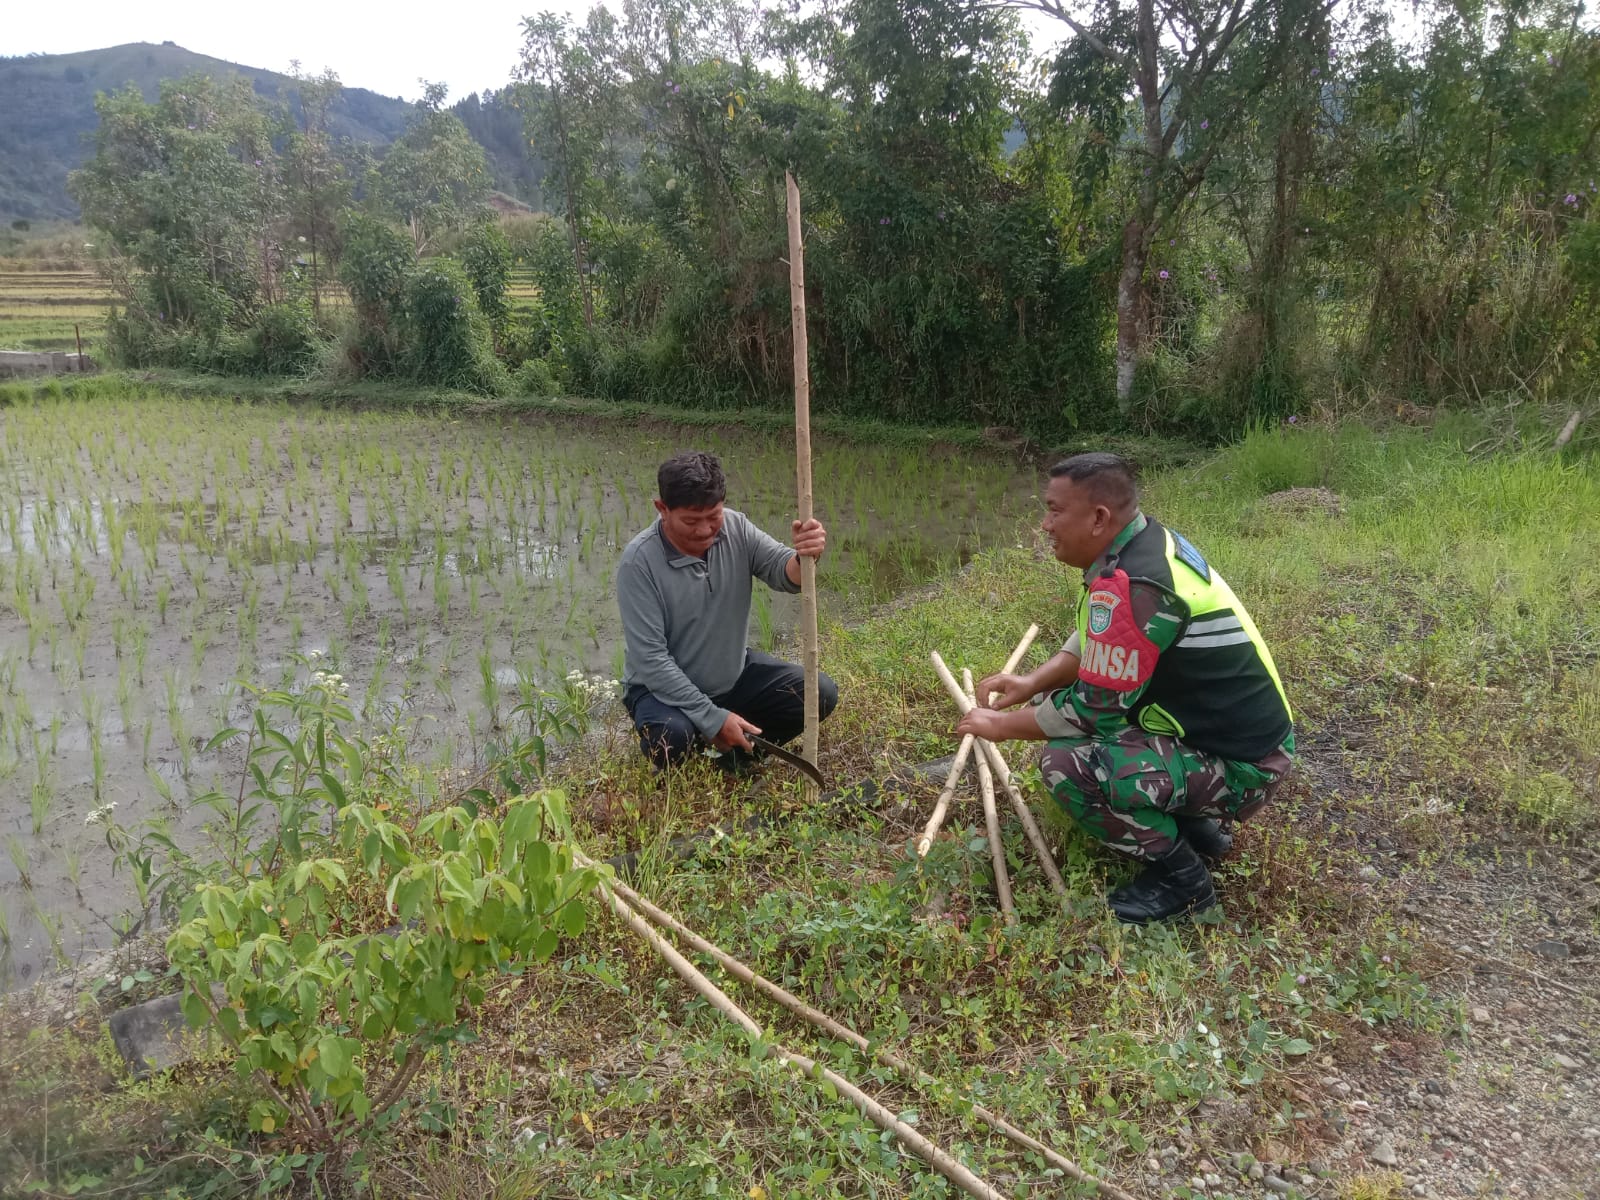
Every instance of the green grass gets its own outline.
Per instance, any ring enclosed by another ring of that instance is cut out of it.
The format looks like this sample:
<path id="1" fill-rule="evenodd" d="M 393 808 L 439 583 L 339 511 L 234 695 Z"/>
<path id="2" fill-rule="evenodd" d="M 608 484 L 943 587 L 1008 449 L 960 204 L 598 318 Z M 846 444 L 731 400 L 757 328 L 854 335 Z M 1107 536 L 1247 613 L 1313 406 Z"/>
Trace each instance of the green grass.
<path id="1" fill-rule="evenodd" d="M 769 977 L 941 1078 L 949 1091 L 917 1091 L 727 983 L 779 1041 L 828 1060 L 1010 1194 L 1068 1193 L 961 1115 L 966 1093 L 1135 1190 L 1145 1152 L 1184 1129 L 1204 1146 L 1226 1131 L 1297 1147 L 1296 1074 L 1357 1064 L 1404 1045 L 1406 1061 L 1437 1062 L 1460 1014 L 1424 981 L 1437 969 L 1381 888 L 1355 882 L 1358 848 L 1382 832 L 1415 851 L 1414 871 L 1445 872 L 1462 844 L 1486 826 L 1563 840 L 1595 830 L 1600 688 L 1593 651 L 1600 579 L 1585 550 L 1600 534 L 1600 475 L 1593 463 L 1528 456 L 1477 460 L 1447 436 L 1356 429 L 1262 432 L 1205 462 L 1149 481 L 1146 508 L 1196 542 L 1248 603 L 1277 657 L 1299 715 L 1306 763 L 1220 871 L 1221 917 L 1199 925 L 1127 930 L 1108 919 L 1099 896 L 1129 868 L 1052 822 L 1072 904 L 1060 911 L 1014 826 L 1007 845 L 1022 925 L 1008 933 L 997 919 L 977 803 L 962 800 L 925 863 L 905 855 L 932 802 L 932 786 L 900 806 L 807 811 L 774 773 L 756 800 L 701 764 L 658 778 L 640 764 L 619 715 L 564 763 L 581 839 L 593 853 L 641 849 L 646 863 L 639 889 Z M 604 916 L 549 969 L 506 979 L 474 1014 L 477 1042 L 456 1047 L 420 1080 L 417 1106 L 366 1151 L 364 1169 L 381 1194 L 614 1196 L 933 1197 L 951 1193 L 842 1104 L 765 1061 L 616 922 Z M 930 649 L 980 672 L 998 663 L 1031 619 L 1045 626 L 1034 659 L 1060 644 L 1077 584 L 1019 528 L 965 571 L 860 623 L 825 628 L 824 664 L 841 681 L 842 707 L 824 729 L 822 767 L 840 781 L 951 751 L 952 711 L 926 662 Z M 218 1193 L 242 1195 L 296 1152 L 294 1137 L 249 1139 L 215 1114 L 224 1075 L 200 1068 L 157 1094 L 120 1080 L 95 1056 L 89 1023 L 68 1052 L 41 1055 L 1 1096 L 15 1179 L 40 1179 L 43 1063 L 80 1063 L 52 1084 L 75 1130 L 46 1173 L 60 1185 L 79 1170 L 128 1184 L 130 1154 L 157 1111 L 175 1113 L 143 1168 L 165 1187 L 190 1184 L 209 1127 L 234 1141 Z M 783 828 L 711 842 L 686 863 L 660 852 L 671 835 L 773 810 L 791 810 Z M 1282 508 L 1268 493 L 1313 485 L 1337 492 L 1343 511 Z M 1208 1124 L 1201 1101 L 1228 1099 L 1227 1131 Z"/>
<path id="2" fill-rule="evenodd" d="M 1211 465 L 1161 480 L 1151 504 L 1193 530 L 1265 627 L 1275 629 L 1278 662 L 1286 677 L 1301 680 L 1300 705 L 1338 730 L 1379 731 L 1368 772 L 1374 783 L 1412 777 L 1404 789 L 1409 805 L 1445 804 L 1467 813 L 1497 812 L 1503 804 L 1561 832 L 1580 833 L 1595 824 L 1595 748 L 1600 742 L 1600 670 L 1593 647 L 1600 632 L 1600 563 L 1590 551 L 1600 533 L 1600 474 L 1591 458 L 1562 459 L 1536 451 L 1492 458 L 1473 457 L 1452 436 L 1404 431 L 1383 434 L 1354 428 L 1257 434 Z M 1345 515 L 1285 514 L 1254 498 L 1284 486 L 1327 486 L 1344 498 Z"/>

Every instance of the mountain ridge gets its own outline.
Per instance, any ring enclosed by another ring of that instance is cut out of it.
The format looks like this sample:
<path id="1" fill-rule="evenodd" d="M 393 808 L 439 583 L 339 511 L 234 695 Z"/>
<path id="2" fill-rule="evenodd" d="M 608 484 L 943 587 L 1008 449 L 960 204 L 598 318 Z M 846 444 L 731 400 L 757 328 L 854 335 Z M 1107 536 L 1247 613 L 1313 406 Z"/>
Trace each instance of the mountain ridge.
<path id="1" fill-rule="evenodd" d="M 201 54 L 169 42 L 134 42 L 94 50 L 0 58 L 0 148 L 0 218 L 34 220 L 76 218 L 79 209 L 66 190 L 67 174 L 88 160 L 98 119 L 94 106 L 95 95 L 136 85 L 148 101 L 156 99 L 161 82 L 200 72 L 217 77 L 232 75 L 248 79 L 259 97 L 292 105 L 296 81 L 289 75 Z M 359 87 L 345 86 L 330 109 L 329 128 L 335 137 L 382 148 L 404 130 L 411 103 Z M 535 183 L 525 152 L 521 161 L 507 161 L 508 142 L 523 139 L 485 138 L 482 119 L 468 121 L 469 129 L 488 152 L 496 187 L 525 199 Z M 472 114 L 477 117 L 486 107 L 475 92 L 457 104 L 473 101 Z"/>

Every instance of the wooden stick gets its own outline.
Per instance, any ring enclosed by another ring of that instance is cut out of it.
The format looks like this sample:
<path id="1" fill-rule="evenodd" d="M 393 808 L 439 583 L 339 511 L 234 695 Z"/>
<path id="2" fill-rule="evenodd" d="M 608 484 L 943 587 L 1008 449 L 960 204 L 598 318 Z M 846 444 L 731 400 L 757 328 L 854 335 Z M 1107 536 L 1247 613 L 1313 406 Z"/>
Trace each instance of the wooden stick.
<path id="1" fill-rule="evenodd" d="M 811 1006 L 758 973 L 690 929 L 677 918 L 649 901 L 615 878 L 609 885 L 633 907 L 661 926 L 673 931 L 695 950 L 712 958 L 728 973 L 828 1035 L 872 1055 L 911 1082 L 936 1088 L 943 1087 L 938 1080 L 882 1046 L 872 1043 L 867 1038 Z M 973 1102 L 970 1111 L 986 1126 L 1039 1154 L 1070 1177 L 1093 1186 L 1114 1200 L 1136 1200 L 1121 1188 L 1090 1173 L 989 1110 Z M 595 865 L 580 854 L 576 860 L 581 867 Z"/>
<path id="2" fill-rule="evenodd" d="M 1503 959 L 1474 953 L 1470 955 L 1482 962 L 1518 972 L 1537 981 L 1563 990 L 1574 996 L 1587 1000 L 1592 1004 L 1595 998 L 1592 994 L 1564 982 L 1541 973 L 1529 967 Z"/>
<path id="3" fill-rule="evenodd" d="M 916 846 L 916 853 L 919 858 L 926 857 L 941 826 L 959 780 L 974 747 L 975 739 L 970 735 L 965 735 L 960 743 L 946 781 L 937 799 L 933 812 L 925 829 Z"/>
<path id="4" fill-rule="evenodd" d="M 1012 780 L 1009 770 L 996 748 L 985 739 L 977 739 L 978 751 L 985 756 L 997 779 L 1005 790 L 1040 860 L 1041 865 L 1054 892 L 1064 901 L 1069 900 L 1069 893 L 1025 799 Z M 941 680 L 963 715 L 975 706 L 962 690 L 937 651 L 932 651 L 931 660 Z"/>
<path id="5" fill-rule="evenodd" d="M 809 370 L 800 197 L 793 174 L 786 171 L 787 214 L 794 380 L 798 518 L 802 523 L 813 518 L 813 487 L 809 419 Z M 801 657 L 804 674 L 804 721 L 802 747 L 804 757 L 814 765 L 818 760 L 819 694 L 819 644 L 816 576 L 817 560 L 803 555 L 800 559 L 801 613 Z M 816 784 L 808 779 L 804 784 L 808 798 L 815 798 Z"/>
<path id="6" fill-rule="evenodd" d="M 922 836 L 918 840 L 916 851 L 919 858 L 926 856 L 941 826 L 961 773 L 965 766 L 973 748 L 974 740 L 971 735 L 965 735 L 960 743 L 952 767 Z M 1002 673 L 1011 673 L 1017 668 L 1039 631 L 1038 624 L 1031 624 L 1002 669 Z"/>
<path id="7" fill-rule="evenodd" d="M 1026 800 L 1012 778 L 1007 764 L 994 743 L 979 739 L 978 745 L 1008 797 L 1041 861 L 1041 865 L 1053 890 L 1063 902 L 1069 900 L 1070 894 Z"/>
<path id="8" fill-rule="evenodd" d="M 980 754 L 977 761 L 978 776 L 988 839 L 995 876 L 995 884 L 1004 920 L 1008 926 L 1015 926 L 1017 921 L 1006 862 L 996 802 L 993 774 L 986 757 Z M 975 703 L 975 687 L 970 668 L 963 668 L 963 686 L 968 697 Z"/>
<path id="9" fill-rule="evenodd" d="M 775 1059 L 806 1077 L 825 1079 L 863 1114 L 966 1193 L 982 1200 L 1006 1200 L 1003 1194 L 838 1073 L 798 1053 L 773 1045 L 772 1050 Z M 650 945 L 686 983 L 753 1039 L 761 1038 L 762 1028 L 634 911 L 616 890 L 609 890 L 602 883 L 594 892 L 624 923 Z"/>

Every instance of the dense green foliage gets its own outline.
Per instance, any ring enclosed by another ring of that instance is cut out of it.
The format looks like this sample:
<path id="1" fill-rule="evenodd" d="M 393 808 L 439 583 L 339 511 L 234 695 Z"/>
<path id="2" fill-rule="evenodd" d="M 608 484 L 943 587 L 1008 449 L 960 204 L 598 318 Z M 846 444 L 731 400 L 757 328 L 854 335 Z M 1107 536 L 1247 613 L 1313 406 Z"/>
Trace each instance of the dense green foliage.
<path id="1" fill-rule="evenodd" d="M 1057 441 L 1073 428 L 1160 427 L 1221 436 L 1327 403 L 1582 404 L 1597 382 L 1596 163 L 1600 123 L 1600 36 L 1564 0 L 1530 0 L 1491 10 L 1437 4 L 1403 32 L 1363 0 L 1327 7 L 1295 1 L 1106 4 L 1087 25 L 1061 12 L 1064 46 L 1034 58 L 1012 12 L 950 0 L 927 6 L 872 0 L 770 13 L 649 0 L 575 23 L 549 14 L 526 21 L 520 81 L 471 107 L 505 141 L 510 111 L 520 113 L 549 217 L 508 219 L 504 243 L 472 227 L 492 169 L 466 127 L 431 88 L 404 133 L 376 164 L 342 161 L 327 132 L 336 80 L 300 80 L 299 121 L 273 120 L 248 97 L 214 84 L 173 85 L 153 107 L 130 93 L 103 99 L 98 153 L 74 186 L 130 268 L 114 344 L 126 360 L 274 371 L 284 358 L 226 344 L 265 305 L 303 296 L 319 310 L 318 265 L 338 259 L 363 219 L 403 224 L 417 255 L 460 258 L 483 333 L 460 327 L 448 371 L 433 347 L 410 346 L 395 303 L 356 294 L 356 325 L 328 334 L 343 350 L 324 359 L 342 372 L 500 389 L 496 354 L 528 393 L 560 389 L 610 400 L 716 408 L 787 404 L 793 371 L 783 176 L 793 171 L 803 193 L 813 406 L 858 417 L 1011 426 Z M 519 264 L 537 293 L 513 310 L 506 285 Z"/>
<path id="2" fill-rule="evenodd" d="M 208 791 L 192 803 L 211 818 L 217 860 L 200 859 L 177 846 L 165 821 L 150 822 L 139 835 L 108 823 L 107 840 L 131 867 L 145 903 L 177 910 L 166 948 L 190 1025 L 219 1037 L 241 1078 L 256 1088 L 249 1126 L 266 1134 L 297 1120 L 323 1150 L 341 1149 L 400 1099 L 430 1052 L 473 1036 L 467 1014 L 484 1000 L 484 982 L 550 959 L 564 936 L 577 937 L 585 927 L 584 899 L 599 875 L 574 863 L 563 797 L 556 793 L 516 797 L 491 816 L 469 796 L 425 814 L 408 808 L 418 774 L 401 753 L 357 736 L 342 676 L 314 668 L 299 688 L 259 692 L 250 728 L 219 731 L 211 744 L 244 743 L 244 766 L 236 795 Z"/>
<path id="3" fill-rule="evenodd" d="M 112 354 L 128 365 L 174 365 L 251 374 L 307 370 L 325 336 L 296 314 L 320 310 L 324 275 L 339 264 L 348 232 L 364 258 L 352 288 L 359 313 L 383 312 L 383 319 L 359 324 L 355 358 L 387 370 L 399 359 L 393 316 L 401 282 L 393 274 L 402 258 L 381 223 L 402 223 L 411 235 L 403 253 L 412 257 L 442 233 L 477 220 L 488 188 L 483 153 L 457 120 L 442 109 L 443 90 L 432 85 L 387 155 L 364 170 L 361 207 L 352 209 L 352 163 L 332 146 L 329 119 L 340 86 L 333 75 L 300 80 L 300 121 L 263 106 L 245 80 L 198 75 L 165 84 L 153 105 L 133 89 L 99 97 L 95 156 L 70 182 L 88 220 L 110 240 L 100 259 L 124 306 L 107 328 Z M 420 382 L 483 387 L 495 372 L 439 372 L 432 365 L 415 368 L 411 377 Z M 418 342 L 407 349 L 409 360 L 434 364 L 441 350 Z"/>
<path id="4" fill-rule="evenodd" d="M 1361 4 L 1106 4 L 1087 26 L 1064 21 L 1065 47 L 1032 70 L 1014 24 L 990 7 L 858 0 L 821 11 L 800 5 L 754 25 L 714 9 L 639 6 L 618 27 L 599 14 L 584 27 L 528 23 L 529 125 L 555 168 L 570 160 L 572 187 L 560 209 L 575 232 L 573 266 L 593 296 L 583 352 L 566 356 L 568 387 L 623 398 L 727 404 L 785 398 L 789 380 L 781 170 L 794 169 L 804 193 L 814 402 L 865 415 L 1015 424 L 1059 437 L 1067 426 L 1151 422 L 1223 433 L 1371 388 L 1393 402 L 1580 399 L 1594 383 L 1597 312 L 1588 279 L 1600 100 L 1600 38 L 1564 3 L 1424 8 L 1412 30 Z M 783 57 L 784 71 L 763 70 L 760 53 Z"/>

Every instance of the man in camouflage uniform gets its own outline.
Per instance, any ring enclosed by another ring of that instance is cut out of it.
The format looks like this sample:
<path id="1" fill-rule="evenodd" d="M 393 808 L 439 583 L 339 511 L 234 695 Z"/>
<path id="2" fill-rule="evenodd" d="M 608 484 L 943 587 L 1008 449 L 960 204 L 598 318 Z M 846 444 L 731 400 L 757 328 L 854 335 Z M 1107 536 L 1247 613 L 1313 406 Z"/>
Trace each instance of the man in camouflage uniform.
<path id="1" fill-rule="evenodd" d="M 1244 606 L 1191 543 L 1141 513 L 1131 468 L 1114 454 L 1077 455 L 1051 467 L 1043 526 L 1060 561 L 1085 571 L 1075 631 L 1062 650 L 1030 674 L 995 674 L 978 685 L 980 698 L 997 693 L 993 706 L 973 709 L 956 728 L 990 740 L 1044 739 L 1041 772 L 1056 802 L 1093 838 L 1147 863 L 1144 873 L 1108 896 L 1109 907 L 1125 922 L 1143 923 L 1212 907 L 1217 899 L 1207 866 L 1231 850 L 1232 838 L 1223 823 L 1246 819 L 1262 809 L 1293 764 L 1292 715 L 1271 657 Z M 1039 702 L 1007 712 L 1033 696 Z"/>

